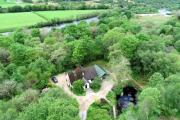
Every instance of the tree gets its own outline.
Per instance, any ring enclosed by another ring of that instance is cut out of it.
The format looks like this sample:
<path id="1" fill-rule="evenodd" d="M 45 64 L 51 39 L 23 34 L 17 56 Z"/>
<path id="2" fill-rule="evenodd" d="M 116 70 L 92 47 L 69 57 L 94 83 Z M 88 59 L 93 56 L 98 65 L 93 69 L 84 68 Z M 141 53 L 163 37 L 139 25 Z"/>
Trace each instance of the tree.
<path id="1" fill-rule="evenodd" d="M 55 64 L 56 70 L 57 72 L 61 72 L 68 68 L 71 68 L 71 58 L 69 57 L 70 55 L 68 47 L 68 45 L 64 44 L 66 45 L 62 45 L 58 46 L 59 48 L 53 51 L 51 54 L 50 58 L 51 62 Z"/>
<path id="2" fill-rule="evenodd" d="M 88 110 L 87 116 L 87 120 L 100 120 L 98 119 L 107 120 L 112 120 L 112 116 L 110 114 L 111 106 L 106 102 L 96 101 L 98 102 L 93 103 Z"/>
<path id="3" fill-rule="evenodd" d="M 45 38 L 44 42 L 46 43 L 44 44 L 51 45 L 52 45 L 56 43 L 57 42 L 55 37 L 48 37 L 46 38 Z"/>
<path id="4" fill-rule="evenodd" d="M 37 44 L 38 46 L 41 42 L 40 38 L 38 37 L 32 37 L 34 38 L 27 39 L 25 40 L 24 45 L 32 47 L 37 47 Z"/>
<path id="5" fill-rule="evenodd" d="M 175 116 L 177 115 L 178 117 L 178 114 L 180 111 L 179 99 L 180 95 L 179 96 L 180 90 L 179 91 L 180 83 L 180 74 L 179 73 L 172 75 L 165 79 L 163 86 L 165 88 L 161 90 L 161 91 L 163 98 L 162 102 L 163 104 L 163 114 L 167 116 Z"/>
<path id="6" fill-rule="evenodd" d="M 127 21 L 123 23 L 122 26 L 128 33 L 128 31 L 134 34 L 136 34 L 140 32 L 141 31 L 141 27 L 138 23 Z"/>
<path id="7" fill-rule="evenodd" d="M 139 41 L 135 36 L 131 35 L 128 35 L 120 41 L 119 42 L 119 46 L 124 56 L 125 56 L 131 59 L 134 55 L 135 52 L 140 42 Z"/>
<path id="8" fill-rule="evenodd" d="M 138 114 L 138 120 L 146 120 L 153 119 L 157 118 L 158 115 L 160 115 L 160 96 L 161 98 L 160 92 L 157 88 L 153 88 L 149 87 L 149 88 L 144 89 L 140 94 L 138 98 L 139 98 L 137 116 Z"/>
<path id="9" fill-rule="evenodd" d="M 165 77 L 170 76 L 168 75 L 173 74 L 179 71 L 179 62 L 176 60 L 180 58 L 179 57 L 177 54 L 167 54 L 165 51 L 165 44 L 162 40 L 162 43 L 161 40 L 151 40 L 153 41 L 142 42 L 142 43 L 138 48 L 135 54 L 135 56 L 131 62 L 132 65 L 135 70 L 140 73 L 145 74 L 151 75 L 152 74 L 155 72 L 159 72 L 160 73 Z"/>
<path id="10" fill-rule="evenodd" d="M 87 42 L 83 40 L 79 40 L 81 41 L 76 42 L 76 45 L 73 51 L 72 57 L 72 61 L 77 64 L 82 64 L 86 56 L 88 55 L 87 50 L 88 49 Z"/>
<path id="11" fill-rule="evenodd" d="M 0 37 L 0 47 L 7 48 L 12 44 L 14 43 L 13 39 L 11 37 L 1 36 Z"/>
<path id="12" fill-rule="evenodd" d="M 0 62 L 4 64 L 5 65 L 7 65 L 9 62 L 9 55 L 10 57 L 9 51 L 3 48 L 0 48 Z"/>
<path id="13" fill-rule="evenodd" d="M 105 120 L 112 120 L 110 116 L 108 115 L 108 111 L 103 109 L 93 109 L 92 111 L 91 109 L 91 113 L 90 111 L 87 118 L 87 120 L 99 120 L 99 118 Z"/>
<path id="14" fill-rule="evenodd" d="M 96 92 L 100 90 L 102 81 L 99 77 L 96 77 L 92 82 L 90 85 L 91 88 Z"/>
<path id="15" fill-rule="evenodd" d="M 4 65 L 0 63 L 0 83 L 5 80 L 8 79 L 8 74 L 4 66 L 2 66 Z"/>
<path id="16" fill-rule="evenodd" d="M 78 113 L 79 112 L 76 105 L 69 104 L 73 101 L 70 102 L 65 99 L 60 100 L 62 101 L 58 100 L 60 101 L 55 101 L 55 103 L 54 103 L 48 108 L 49 110 L 47 120 L 79 120 Z"/>
<path id="17" fill-rule="evenodd" d="M 28 36 L 23 33 L 22 30 L 19 29 L 17 30 L 13 33 L 13 40 L 18 43 L 23 44 L 24 44 L 24 42 L 27 38 Z"/>
<path id="18" fill-rule="evenodd" d="M 55 68 L 53 64 L 52 64 L 48 61 L 43 58 L 38 58 L 38 59 L 30 64 L 28 69 L 30 70 L 28 71 L 33 71 L 37 76 L 37 81 L 35 81 L 34 86 L 35 87 L 41 89 L 47 85 L 48 81 L 48 80 L 52 74 L 55 70 Z"/>
<path id="19" fill-rule="evenodd" d="M 51 120 L 60 120 L 58 119 L 65 120 L 79 120 L 78 111 L 78 105 L 76 101 L 70 97 L 66 95 L 63 91 L 63 90 L 56 88 L 52 89 L 49 89 L 47 93 L 41 95 L 41 96 L 38 100 L 38 102 L 32 103 L 27 107 L 25 109 L 23 112 L 21 112 L 17 118 L 17 120 L 46 120 L 44 119 Z"/>
<path id="20" fill-rule="evenodd" d="M 38 57 L 38 52 L 37 50 L 30 47 L 27 47 L 21 44 L 16 43 L 16 44 L 11 45 L 10 50 L 10 58 L 15 64 L 20 65 L 26 65 L 32 62 L 32 61 L 37 59 Z"/>
<path id="21" fill-rule="evenodd" d="M 77 41 L 72 42 L 72 61 L 75 65 L 76 64 L 80 65 L 91 61 L 96 59 L 97 55 L 99 55 L 99 52 L 101 48 L 98 47 L 98 45 L 96 45 L 94 41 L 90 40 L 88 37 L 84 37 L 84 38 Z"/>
<path id="22" fill-rule="evenodd" d="M 76 80 L 75 82 L 74 80 L 72 87 L 73 85 L 72 90 L 73 92 L 78 95 L 83 95 L 85 91 L 84 91 L 83 87 L 84 85 L 84 81 L 82 80 Z"/>
<path id="23" fill-rule="evenodd" d="M 36 29 L 32 29 L 31 34 L 33 37 L 40 37 L 40 33 L 39 29 L 35 28 Z"/>
<path id="24" fill-rule="evenodd" d="M 177 51 L 180 52 L 180 40 L 177 40 L 174 45 Z"/>
<path id="25" fill-rule="evenodd" d="M 5 81 L 1 84 L 0 85 L 0 98 L 5 98 L 3 99 L 8 98 L 8 99 L 11 98 L 13 96 L 17 93 L 17 82 L 13 81 Z"/>
<path id="26" fill-rule="evenodd" d="M 164 81 L 164 77 L 159 73 L 154 73 L 149 79 L 149 83 L 148 84 L 152 87 L 154 87 L 158 85 L 159 83 L 159 85 Z"/>
<path id="27" fill-rule="evenodd" d="M 17 110 L 15 111 L 22 112 L 29 104 L 37 101 L 39 97 L 39 92 L 37 90 L 29 89 L 27 90 L 21 94 L 22 95 L 17 96 L 11 100 L 12 106 Z"/>
<path id="28" fill-rule="evenodd" d="M 123 29 L 119 28 L 115 28 L 111 30 L 110 30 L 104 35 L 103 40 L 103 44 L 104 48 L 108 49 L 109 46 L 111 46 L 121 40 L 122 40 L 123 37 L 124 39 L 124 34 L 122 33 L 123 31 Z"/>
<path id="29" fill-rule="evenodd" d="M 81 22 L 77 25 L 71 25 L 64 28 L 63 33 L 66 35 L 64 36 L 69 36 L 69 38 L 73 38 L 69 40 L 67 39 L 69 41 L 73 40 L 77 39 L 75 40 L 81 39 L 85 36 L 89 36 L 88 37 L 91 35 L 90 26 L 85 22 Z"/>

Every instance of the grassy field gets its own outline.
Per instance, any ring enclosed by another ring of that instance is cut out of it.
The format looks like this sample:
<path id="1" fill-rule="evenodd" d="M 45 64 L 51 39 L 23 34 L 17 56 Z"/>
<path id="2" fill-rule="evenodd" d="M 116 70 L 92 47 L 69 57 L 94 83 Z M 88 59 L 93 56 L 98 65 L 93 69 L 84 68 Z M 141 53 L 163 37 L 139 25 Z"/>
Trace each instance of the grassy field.
<path id="1" fill-rule="evenodd" d="M 10 13 L 0 14 L 0 21 L 1 19 L 0 26 L 0 31 L 4 31 L 8 30 L 7 31 L 13 28 L 17 28 L 31 25 L 35 24 L 39 22 L 44 22 L 46 21 L 42 18 L 33 13 L 29 12 L 24 12 L 26 13 Z"/>
<path id="2" fill-rule="evenodd" d="M 31 12 L 13 13 L 1 13 L 0 16 L 0 21 L 1 19 L 0 26 L 0 32 L 10 31 L 15 28 L 18 28 L 33 25 L 40 22 L 46 22 L 46 21 L 54 18 L 58 18 L 64 20 L 62 19 L 67 19 L 73 17 L 89 14 L 96 12 L 98 11 L 96 10 L 68 10 L 66 11 L 49 11 L 37 12 L 35 13 Z"/>
<path id="3" fill-rule="evenodd" d="M 16 3 L 16 0 L 9 0 L 7 3 L 6 0 L 0 0 L 0 5 L 2 8 L 11 7 L 17 5 L 23 6 L 28 5 L 31 3 Z"/>
<path id="4" fill-rule="evenodd" d="M 160 26 L 168 21 L 171 17 L 171 16 L 158 15 L 148 16 L 138 16 L 138 15 L 133 19 L 131 20 L 134 21 L 138 23 L 143 26 L 143 30 L 145 31 L 149 31 L 149 30 L 158 28 Z"/>

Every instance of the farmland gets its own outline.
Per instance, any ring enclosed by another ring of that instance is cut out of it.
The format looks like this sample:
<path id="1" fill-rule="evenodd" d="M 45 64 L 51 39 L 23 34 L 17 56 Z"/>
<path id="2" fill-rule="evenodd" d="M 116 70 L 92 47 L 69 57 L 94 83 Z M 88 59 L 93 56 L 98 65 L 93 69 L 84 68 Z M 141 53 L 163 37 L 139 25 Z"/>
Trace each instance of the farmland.
<path id="1" fill-rule="evenodd" d="M 17 5 L 23 6 L 31 4 L 29 3 L 18 3 L 14 0 L 10 0 L 7 2 L 4 0 L 0 0 L 0 7 L 6 8 L 7 7 L 11 7 Z"/>
<path id="2" fill-rule="evenodd" d="M 1 13 L 0 16 L 0 21 L 1 19 L 0 26 L 0 32 L 9 31 L 13 29 L 28 26 L 36 24 L 40 22 L 46 22 L 46 21 L 54 18 L 58 18 L 63 20 L 66 19 L 74 17 L 78 17 L 82 15 L 86 15 L 94 13 L 98 10 L 70 10 L 66 11 L 49 11 L 37 12 L 32 12 L 14 13 Z"/>

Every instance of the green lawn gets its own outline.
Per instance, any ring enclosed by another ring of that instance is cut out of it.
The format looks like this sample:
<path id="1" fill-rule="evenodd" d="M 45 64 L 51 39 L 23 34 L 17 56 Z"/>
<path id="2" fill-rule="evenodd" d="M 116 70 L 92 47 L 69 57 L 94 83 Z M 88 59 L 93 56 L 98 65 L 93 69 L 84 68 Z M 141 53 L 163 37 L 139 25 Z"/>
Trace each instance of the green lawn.
<path id="1" fill-rule="evenodd" d="M 24 12 L 26 13 L 6 13 L 0 14 L 0 21 L 1 19 L 0 26 L 0 31 L 4 31 L 9 30 L 15 28 L 17 28 L 31 25 L 35 24 L 39 22 L 43 22 L 46 21 L 42 18 L 33 13 L 29 12 Z"/>
<path id="2" fill-rule="evenodd" d="M 48 20 L 47 19 L 59 18 L 63 20 L 64 19 L 73 18 L 71 17 L 79 16 L 85 14 L 90 14 L 97 11 L 98 10 L 68 10 L 64 11 L 47 11 L 37 12 L 35 13 L 31 12 L 13 13 L 0 13 L 0 32 L 10 31 L 15 28 L 18 28 L 33 25 L 40 22 L 44 22 Z"/>
<path id="3" fill-rule="evenodd" d="M 5 1 L 7 0 L 0 0 L 0 6 L 4 8 L 9 7 L 11 7 L 17 5 L 23 6 L 31 4 L 29 3 L 16 3 L 16 0 L 8 0 L 8 2 Z"/>
<path id="4" fill-rule="evenodd" d="M 32 4 L 26 3 L 22 3 L 18 4 L 14 3 L 0 3 L 0 5 L 2 8 L 11 7 L 16 5 L 21 6 L 30 5 Z"/>
<path id="5" fill-rule="evenodd" d="M 73 18 L 71 17 L 75 18 L 76 16 L 89 14 L 99 11 L 104 11 L 102 10 L 63 10 L 59 11 L 47 11 L 43 12 L 45 11 L 35 12 L 38 13 L 40 15 L 44 16 L 45 18 L 50 19 L 57 18 L 64 19 Z"/>

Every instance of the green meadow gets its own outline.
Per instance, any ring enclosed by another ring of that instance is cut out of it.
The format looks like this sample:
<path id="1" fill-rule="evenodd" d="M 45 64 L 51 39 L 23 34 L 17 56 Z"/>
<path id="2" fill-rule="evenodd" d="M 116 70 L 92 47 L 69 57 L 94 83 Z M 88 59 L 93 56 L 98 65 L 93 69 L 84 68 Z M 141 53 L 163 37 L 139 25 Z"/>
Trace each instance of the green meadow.
<path id="1" fill-rule="evenodd" d="M 1 13 L 0 16 L 0 32 L 10 31 L 16 28 L 24 27 L 36 24 L 40 22 L 46 22 L 46 21 L 54 18 L 58 18 L 64 20 L 64 19 L 68 19 L 74 17 L 78 17 L 82 15 L 86 15 L 91 14 L 97 12 L 97 10 L 67 10 L 65 11 L 49 11 L 35 12 L 31 12 L 13 13 Z"/>
<path id="2" fill-rule="evenodd" d="M 154 29 L 156 29 L 167 22 L 169 20 L 173 17 L 172 16 L 168 16 L 160 15 L 156 14 L 158 15 L 151 15 L 141 16 L 137 15 L 131 20 L 135 22 L 136 22 L 141 25 L 142 25 L 143 29 L 143 31 L 147 32 L 148 31 Z"/>
<path id="3" fill-rule="evenodd" d="M 5 0 L 0 0 L 0 7 L 4 8 L 9 7 L 11 7 L 16 5 L 23 6 L 31 4 L 29 3 L 16 3 L 16 1 L 14 0 L 9 0 L 8 2 Z"/>

